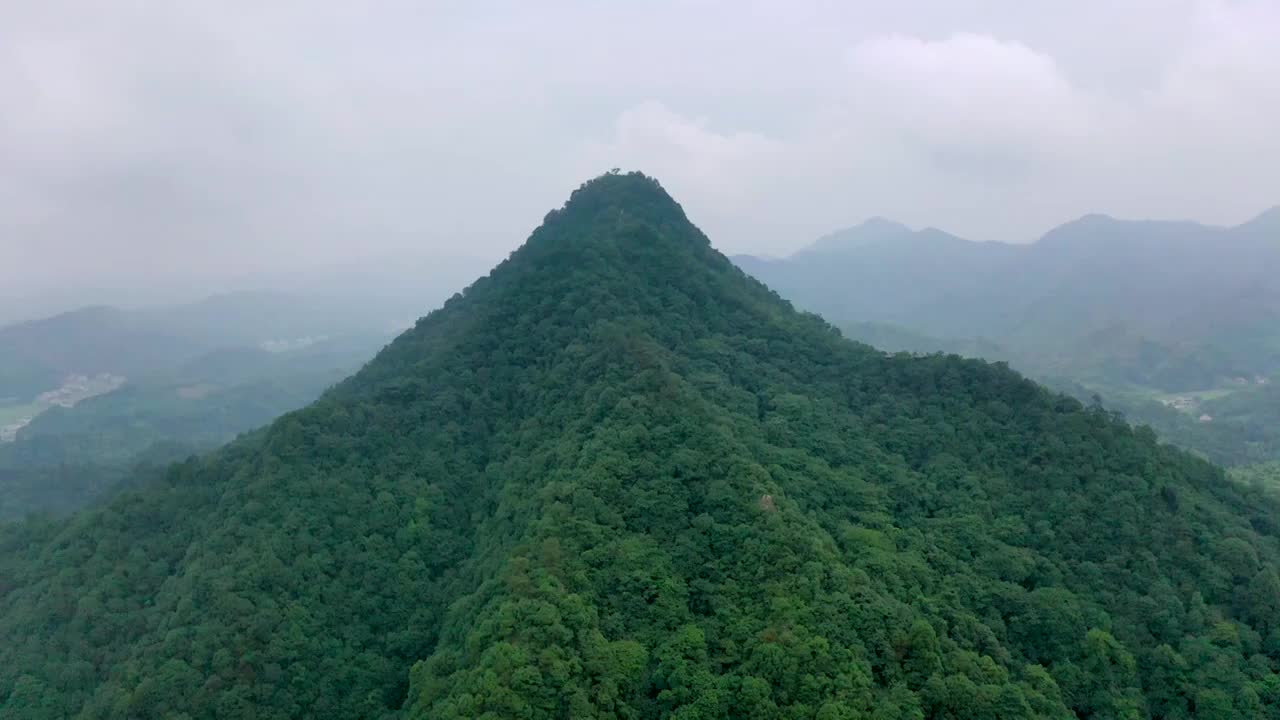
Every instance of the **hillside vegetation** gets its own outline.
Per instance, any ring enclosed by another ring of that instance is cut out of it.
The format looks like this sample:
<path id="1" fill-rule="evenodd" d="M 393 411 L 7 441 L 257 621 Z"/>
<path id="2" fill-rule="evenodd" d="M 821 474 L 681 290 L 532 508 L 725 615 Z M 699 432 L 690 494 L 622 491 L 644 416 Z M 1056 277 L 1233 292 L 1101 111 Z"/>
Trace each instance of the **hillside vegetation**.
<path id="1" fill-rule="evenodd" d="M 402 335 L 359 372 L 301 409 L 209 456 L 186 461 L 102 506 L 60 522 L 33 521 L 0 530 L 0 718 L 666 718 L 891 719 L 926 718 L 1277 718 L 1280 705 L 1280 505 L 1201 461 L 999 366 L 947 356 L 891 356 L 847 340 L 816 316 L 802 314 L 719 255 L 654 179 L 612 173 L 581 186 L 508 260 Z"/>

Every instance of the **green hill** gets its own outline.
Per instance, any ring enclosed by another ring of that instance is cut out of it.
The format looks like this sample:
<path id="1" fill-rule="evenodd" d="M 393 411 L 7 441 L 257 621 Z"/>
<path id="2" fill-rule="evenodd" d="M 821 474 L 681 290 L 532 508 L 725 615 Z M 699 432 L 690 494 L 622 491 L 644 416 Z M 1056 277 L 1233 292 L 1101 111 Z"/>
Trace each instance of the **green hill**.
<path id="1" fill-rule="evenodd" d="M 1280 702 L 1280 506 L 1208 465 L 1001 367 L 944 356 L 890 356 L 846 340 L 817 317 L 801 314 L 717 253 L 655 180 L 612 173 L 585 184 L 500 266 L 405 333 L 356 374 L 301 411 L 65 522 L 9 525 L 0 537 L 0 717 L 7 718 L 961 718 L 1275 718 Z"/>

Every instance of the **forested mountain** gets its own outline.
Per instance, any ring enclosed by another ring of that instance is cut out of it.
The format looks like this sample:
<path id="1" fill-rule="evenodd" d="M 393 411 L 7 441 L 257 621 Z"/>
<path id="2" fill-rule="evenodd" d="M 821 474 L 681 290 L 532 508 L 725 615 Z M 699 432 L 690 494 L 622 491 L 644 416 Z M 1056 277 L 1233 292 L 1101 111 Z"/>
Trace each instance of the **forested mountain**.
<path id="1" fill-rule="evenodd" d="M 1236 403 L 1265 407 L 1265 385 L 1280 378 L 1280 210 L 1274 210 L 1235 228 L 1219 228 L 1184 222 L 1128 222 L 1094 214 L 1066 224 L 1028 245 L 972 242 L 934 230 L 915 231 L 880 219 L 827 237 L 783 260 L 735 257 L 740 266 L 804 308 L 818 312 L 850 334 L 888 349 L 955 352 L 1009 362 L 1016 368 L 1056 386 L 1078 386 L 1131 415 L 1153 422 L 1163 434 L 1187 444 L 1222 462 L 1249 462 L 1280 449 L 1280 428 L 1255 425 L 1241 413 L 1221 418 L 1230 427 L 1194 428 L 1201 417 L 1220 419 L 1203 401 L 1230 392 Z M 1159 403 L 1186 411 L 1166 417 Z"/>
<path id="2" fill-rule="evenodd" d="M 846 340 L 818 317 L 802 314 L 718 254 L 656 181 L 635 173 L 606 175 L 581 186 L 509 259 L 398 338 L 365 367 L 305 409 L 66 521 L 17 524 L 0 530 L 0 717 L 9 718 L 939 718 L 1275 718 L 1280 707 L 1280 507 L 1268 496 L 1096 409 L 1050 393 L 1003 367 L 949 356 L 892 356 Z"/>

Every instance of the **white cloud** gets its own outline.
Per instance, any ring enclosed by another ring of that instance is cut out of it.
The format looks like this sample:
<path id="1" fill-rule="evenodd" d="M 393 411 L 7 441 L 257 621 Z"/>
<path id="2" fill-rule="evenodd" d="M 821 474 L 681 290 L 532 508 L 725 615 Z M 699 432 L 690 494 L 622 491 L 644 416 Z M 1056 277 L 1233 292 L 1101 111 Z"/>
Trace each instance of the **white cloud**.
<path id="1" fill-rule="evenodd" d="M 689 200 L 713 237 L 775 253 L 803 242 L 808 235 L 873 214 L 896 216 L 910 223 L 939 225 L 974 237 L 1028 241 L 1058 222 L 1093 211 L 1133 217 L 1191 217 L 1211 222 L 1234 223 L 1280 201 L 1280 135 L 1280 43 L 1280 3 L 1197 2 L 1187 14 L 1187 28 L 1143 91 L 1123 93 L 1081 80 L 1052 54 L 1021 41 L 963 30 L 933 38 L 894 32 L 868 36 L 831 50 L 842 69 L 806 113 L 808 120 L 773 136 L 754 132 L 748 115 L 734 131 L 719 126 L 732 115 L 696 120 L 681 114 L 682 107 L 650 102 L 621 112 L 609 141 L 591 145 L 589 156 L 650 169 Z"/>
<path id="2" fill-rule="evenodd" d="M 859 116 L 922 146 L 926 152 L 972 159 L 974 165 L 1038 160 L 1061 149 L 1063 142 L 1075 141 L 1095 132 L 1103 120 L 1101 108 L 1066 79 L 1053 59 L 1018 42 L 1005 42 L 989 36 L 965 32 L 935 42 L 897 34 L 868 40 L 853 47 L 848 53 L 850 107 Z"/>
<path id="3" fill-rule="evenodd" d="M 781 144 L 759 133 L 739 131 L 720 132 L 712 129 L 705 118 L 689 118 L 676 113 L 659 102 L 649 101 L 623 111 L 617 119 L 612 144 L 600 149 L 623 165 L 651 168 L 650 172 L 660 176 L 669 176 L 680 184 L 705 188 L 708 193 L 725 198 L 735 197 L 744 190 L 744 181 L 749 183 L 760 168 L 771 166 L 784 149 Z"/>
<path id="4" fill-rule="evenodd" d="M 100 6 L 64 0 L 0 8 L 0 284 L 30 282 L 43 266 L 51 283 L 138 267 L 148 277 L 188 266 L 223 273 L 317 257 L 336 261 L 391 247 L 446 253 L 461 248 L 499 256 L 584 178 L 612 167 L 637 168 L 658 176 L 719 245 L 730 251 L 786 251 L 842 224 L 879 214 L 977 237 L 1022 240 L 1083 212 L 1235 222 L 1280 200 L 1280 42 L 1280 4 L 1272 0 L 1120 0 L 1087 4 L 1069 0 L 905 0 L 895 3 L 833 3 L 826 0 L 656 0 L 652 3 L 421 3 L 387 0 L 353 10 L 326 3 L 152 3 L 130 0 Z"/>
<path id="5" fill-rule="evenodd" d="M 1199 30 L 1165 73 L 1159 86 L 1148 98 L 1151 112 L 1173 113 L 1175 120 L 1196 125 L 1200 131 L 1228 130 L 1220 139 L 1273 140 L 1280 110 L 1280 2 L 1249 0 L 1244 2 L 1201 2 L 1195 14 Z"/>

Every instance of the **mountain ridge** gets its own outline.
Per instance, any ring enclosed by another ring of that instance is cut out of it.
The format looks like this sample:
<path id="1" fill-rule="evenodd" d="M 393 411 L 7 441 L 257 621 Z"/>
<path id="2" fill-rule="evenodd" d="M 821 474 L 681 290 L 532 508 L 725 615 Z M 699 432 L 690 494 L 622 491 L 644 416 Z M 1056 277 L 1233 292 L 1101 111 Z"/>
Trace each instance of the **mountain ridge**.
<path id="1" fill-rule="evenodd" d="M 1084 231 L 1149 226 L 1191 229 L 1213 232 L 1280 228 L 1280 204 L 1235 225 L 1219 226 L 1191 220 L 1174 220 L 1121 218 L 1105 213 L 1087 213 L 1052 227 L 1028 242 L 1011 242 L 992 240 L 978 240 L 955 234 L 933 225 L 914 229 L 904 223 L 881 216 L 872 216 L 857 224 L 835 230 L 806 245 L 780 256 L 768 256 L 746 253 L 731 255 L 731 259 L 782 260 L 813 252 L 829 252 L 852 248 L 871 243 L 898 240 L 924 235 L 943 236 L 977 245 L 996 245 L 1016 247 L 1027 247 Z"/>
<path id="2" fill-rule="evenodd" d="M 918 245 L 907 241 L 862 245 L 820 259 L 802 251 L 786 259 L 762 262 L 748 256 L 734 257 L 735 262 L 805 309 L 821 313 L 837 323 L 888 323 L 936 337 L 985 337 L 1023 357 L 1069 352 L 1099 330 L 1122 325 L 1151 343 L 1168 347 L 1195 347 L 1194 352 L 1231 358 L 1214 371 L 1165 376 L 1158 388 L 1168 392 L 1204 389 L 1210 383 L 1241 375 L 1267 375 L 1280 371 L 1280 360 L 1266 335 L 1255 332 L 1280 308 L 1270 297 L 1280 294 L 1275 278 L 1280 270 L 1280 245 L 1264 223 L 1223 228 L 1183 222 L 1117 220 L 1104 215 L 1088 215 L 1053 229 L 1036 242 L 1025 244 L 979 243 L 956 238 L 948 244 Z M 1224 338 L 1240 347 L 1223 347 Z"/>
<path id="3" fill-rule="evenodd" d="M 1280 697 L 1280 643 L 1266 605 L 1278 558 L 1274 505 L 1226 481 L 1219 470 L 998 366 L 946 357 L 892 357 L 844 339 L 821 318 L 799 312 L 719 254 L 655 180 L 634 173 L 602 176 L 582 186 L 503 263 L 427 316 L 321 399 L 212 455 L 172 466 L 163 480 L 59 525 L 26 524 L 0 531 L 0 718 L 193 718 L 707 718 L 1134 717 L 1144 708 L 1163 716 L 1211 709 L 1253 718 Z"/>
<path id="4" fill-rule="evenodd" d="M 1267 230 L 1276 231 L 1280 230 L 1280 204 L 1262 212 L 1250 220 L 1236 227 L 1241 229 L 1256 230 Z"/>

